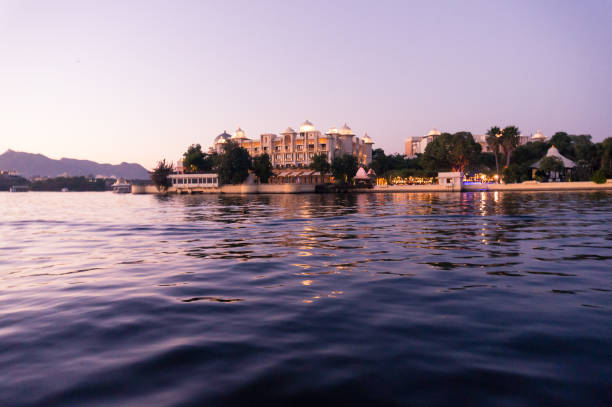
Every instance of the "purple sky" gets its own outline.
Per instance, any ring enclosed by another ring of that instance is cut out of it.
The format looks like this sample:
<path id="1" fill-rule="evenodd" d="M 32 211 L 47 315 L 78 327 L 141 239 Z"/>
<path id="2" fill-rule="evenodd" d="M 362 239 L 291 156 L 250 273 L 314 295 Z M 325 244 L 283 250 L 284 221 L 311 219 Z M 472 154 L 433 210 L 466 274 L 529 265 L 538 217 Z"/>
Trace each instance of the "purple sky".
<path id="1" fill-rule="evenodd" d="M 242 126 L 249 136 L 278 131 L 310 119 L 320 131 L 347 122 L 359 136 L 366 132 L 387 152 L 401 152 L 405 137 L 423 135 L 433 127 L 443 131 L 466 130 L 481 134 L 493 124 L 518 126 L 525 135 L 541 129 L 547 137 L 557 130 L 592 134 L 596 142 L 612 135 L 612 1 L 345 1 L 56 1 L 0 0 L 0 153 L 8 148 L 60 157 L 85 158 L 103 162 L 138 162 L 150 168 L 161 158 L 176 160 L 191 142 L 208 146 L 216 134 Z"/>

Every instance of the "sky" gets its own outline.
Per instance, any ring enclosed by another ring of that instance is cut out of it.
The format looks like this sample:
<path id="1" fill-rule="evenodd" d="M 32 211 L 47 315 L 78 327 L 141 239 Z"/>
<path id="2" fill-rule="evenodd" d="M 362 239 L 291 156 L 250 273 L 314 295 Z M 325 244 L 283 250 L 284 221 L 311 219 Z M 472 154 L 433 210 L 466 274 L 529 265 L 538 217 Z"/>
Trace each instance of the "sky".
<path id="1" fill-rule="evenodd" d="M 612 0 L 557 1 L 244 1 L 0 0 L 0 153 L 8 149 L 44 154 L 52 158 L 70 157 L 112 163 L 137 162 L 150 169 L 162 158 L 175 162 L 191 143 L 208 147 L 216 135 L 242 127 L 250 137 L 279 132 L 289 126 L 296 128 L 307 118 L 321 131 L 346 123 L 361 137 L 365 131 L 387 153 L 402 152 L 406 137 L 425 135 L 431 128 L 451 132 L 466 130 L 480 135 L 493 125 L 517 125 L 525 136 L 541 130 L 547 137 L 560 130 L 573 134 L 591 134 L 596 142 L 612 135 Z"/>

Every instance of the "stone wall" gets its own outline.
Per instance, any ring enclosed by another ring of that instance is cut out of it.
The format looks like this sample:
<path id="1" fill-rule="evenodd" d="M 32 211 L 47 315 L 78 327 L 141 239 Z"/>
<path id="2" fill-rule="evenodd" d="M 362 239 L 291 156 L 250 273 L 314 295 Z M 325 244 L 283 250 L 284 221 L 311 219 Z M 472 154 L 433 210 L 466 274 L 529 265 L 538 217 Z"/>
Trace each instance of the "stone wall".
<path id="1" fill-rule="evenodd" d="M 603 184 L 597 184 L 591 181 L 581 182 L 557 182 L 543 183 L 528 181 L 528 182 L 513 184 L 477 184 L 463 185 L 463 191 L 481 191 L 485 190 L 492 191 L 558 191 L 581 190 L 612 190 L 612 179 Z"/>

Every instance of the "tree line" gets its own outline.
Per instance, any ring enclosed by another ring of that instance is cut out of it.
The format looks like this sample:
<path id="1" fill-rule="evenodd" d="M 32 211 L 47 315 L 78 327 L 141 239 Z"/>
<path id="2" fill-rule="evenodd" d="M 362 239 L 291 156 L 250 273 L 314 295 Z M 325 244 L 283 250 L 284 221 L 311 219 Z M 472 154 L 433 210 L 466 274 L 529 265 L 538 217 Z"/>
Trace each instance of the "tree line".
<path id="1" fill-rule="evenodd" d="M 379 176 L 389 179 L 395 176 L 436 176 L 437 172 L 452 171 L 460 171 L 468 173 L 484 173 L 489 175 L 498 174 L 508 183 L 521 182 L 532 178 L 531 165 L 543 158 L 550 147 L 554 145 L 562 155 L 577 163 L 572 181 L 585 181 L 597 176 L 612 177 L 612 138 L 608 138 L 599 143 L 593 143 L 590 135 L 571 135 L 565 132 L 557 132 L 547 141 L 536 141 L 520 145 L 520 130 L 515 126 L 509 126 L 502 129 L 494 125 L 487 132 L 486 142 L 491 152 L 483 152 L 480 144 L 476 142 L 470 132 L 444 133 L 428 144 L 423 154 L 419 154 L 414 158 L 408 158 L 400 154 L 386 155 L 382 149 L 374 149 L 371 166 Z M 558 164 L 551 160 L 546 160 L 541 164 L 546 164 L 540 171 L 558 169 Z"/>
<path id="2" fill-rule="evenodd" d="M 520 146 L 520 132 L 517 126 L 498 127 L 493 125 L 487 132 L 486 142 L 491 152 L 484 152 L 470 132 L 443 133 L 427 145 L 424 153 L 412 158 L 399 154 L 386 155 L 383 149 L 375 149 L 372 154 L 372 161 L 369 167 L 375 171 L 378 177 L 390 179 L 394 177 L 435 177 L 438 172 L 457 171 L 468 173 L 484 173 L 491 176 L 498 173 L 507 184 L 532 179 L 531 165 L 543 158 L 553 144 L 560 153 L 577 164 L 571 181 L 600 180 L 612 177 L 612 137 L 598 143 L 593 143 L 590 135 L 571 135 L 565 132 L 557 132 L 547 141 L 532 141 Z M 248 150 L 230 140 L 225 143 L 221 154 L 203 152 L 200 144 L 191 144 L 183 155 L 183 166 L 186 172 L 217 172 L 220 184 L 239 184 L 245 181 L 251 170 L 261 183 L 267 183 L 273 174 L 273 168 L 269 155 L 265 153 L 254 157 L 249 156 Z M 357 157 L 348 154 L 334 158 L 330 165 L 325 154 L 316 154 L 311 160 L 310 168 L 324 174 L 331 174 L 337 183 L 349 184 L 359 168 Z M 152 173 L 152 181 L 161 188 L 169 188 L 168 175 L 172 174 L 173 166 L 162 159 Z M 536 176 L 541 176 L 543 172 L 559 170 L 560 163 L 553 159 L 546 159 Z"/>

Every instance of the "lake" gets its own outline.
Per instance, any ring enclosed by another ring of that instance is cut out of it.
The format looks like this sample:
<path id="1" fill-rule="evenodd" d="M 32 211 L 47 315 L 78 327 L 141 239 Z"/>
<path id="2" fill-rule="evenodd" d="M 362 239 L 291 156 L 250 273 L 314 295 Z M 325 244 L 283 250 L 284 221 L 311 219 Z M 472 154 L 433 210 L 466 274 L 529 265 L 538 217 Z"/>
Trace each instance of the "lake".
<path id="1" fill-rule="evenodd" d="M 82 406 L 103 405 L 209 406 L 244 405 L 479 405 L 486 406 L 567 405 L 612 406 L 612 192 L 516 193 L 414 193 L 341 195 L 161 196 L 102 193 L 30 193 L 0 195 L 0 405 Z"/>

